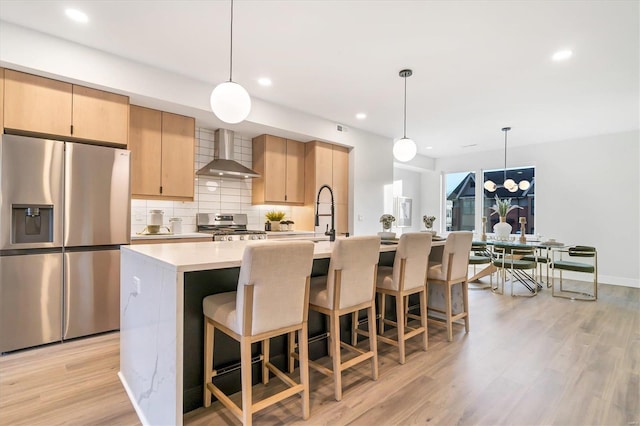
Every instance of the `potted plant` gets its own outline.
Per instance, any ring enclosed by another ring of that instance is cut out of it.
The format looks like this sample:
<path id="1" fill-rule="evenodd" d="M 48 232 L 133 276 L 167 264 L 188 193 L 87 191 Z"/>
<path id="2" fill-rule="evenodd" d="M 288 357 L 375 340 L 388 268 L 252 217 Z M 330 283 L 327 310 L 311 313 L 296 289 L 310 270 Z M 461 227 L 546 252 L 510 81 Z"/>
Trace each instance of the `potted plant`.
<path id="1" fill-rule="evenodd" d="M 383 231 L 377 234 L 383 239 L 391 239 L 395 238 L 395 232 L 390 232 L 391 227 L 392 223 L 396 221 L 396 219 L 393 215 L 389 214 L 383 214 L 380 218 L 380 222 L 382 223 Z"/>
<path id="2" fill-rule="evenodd" d="M 493 230 L 496 235 L 496 239 L 503 241 L 508 241 L 512 229 L 511 225 L 506 222 L 506 217 L 509 212 L 513 210 L 522 207 L 514 205 L 511 205 L 511 198 L 504 200 L 500 200 L 497 195 L 495 196 L 496 204 L 490 208 L 494 211 L 492 211 L 491 215 L 498 214 L 500 218 L 500 221 L 494 225 Z"/>
<path id="3" fill-rule="evenodd" d="M 285 212 L 273 210 L 268 212 L 265 215 L 266 219 L 270 221 L 271 225 L 271 230 L 274 231 L 279 231 L 281 230 L 280 223 L 284 218 L 285 216 Z"/>
<path id="4" fill-rule="evenodd" d="M 423 215 L 423 222 L 427 230 L 428 231 L 433 233 L 432 229 L 434 221 L 436 220 L 436 217 L 435 216 L 431 216 Z"/>

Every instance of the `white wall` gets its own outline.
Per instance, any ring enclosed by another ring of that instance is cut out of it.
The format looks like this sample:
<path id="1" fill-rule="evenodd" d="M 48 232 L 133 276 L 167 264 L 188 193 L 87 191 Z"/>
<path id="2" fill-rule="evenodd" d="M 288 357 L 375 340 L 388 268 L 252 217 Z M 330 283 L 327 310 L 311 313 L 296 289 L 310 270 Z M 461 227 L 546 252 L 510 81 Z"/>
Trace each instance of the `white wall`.
<path id="1" fill-rule="evenodd" d="M 639 201 L 640 189 L 640 131 L 628 132 L 508 149 L 508 167 L 536 166 L 536 228 L 544 238 L 552 238 L 570 244 L 592 245 L 598 249 L 599 271 L 600 282 L 640 287 L 640 205 Z M 436 160 L 436 171 L 442 173 L 484 169 L 494 169 L 504 167 L 504 150 L 489 152 L 480 152 L 457 157 Z M 480 229 L 478 217 L 475 229 Z"/>
<path id="2" fill-rule="evenodd" d="M 412 205 L 411 226 L 404 228 L 393 228 L 393 231 L 400 233 L 415 232 L 425 229 L 424 225 L 422 221 L 423 211 L 421 204 L 422 192 L 422 184 L 421 173 L 416 171 L 400 168 L 394 168 L 394 189 L 396 190 L 395 197 L 399 196 L 412 198 Z"/>
<path id="3" fill-rule="evenodd" d="M 356 234 L 376 233 L 379 229 L 378 219 L 382 213 L 384 185 L 391 183 L 393 178 L 392 139 L 351 128 L 346 132 L 338 132 L 334 122 L 253 98 L 252 112 L 246 121 L 237 125 L 228 125 L 217 120 L 209 108 L 209 95 L 214 85 L 156 69 L 148 66 L 4 22 L 0 27 L 0 64 L 5 67 L 124 94 L 130 96 L 131 103 L 195 117 L 198 127 L 213 129 L 222 127 L 229 128 L 245 138 L 265 133 L 291 137 L 303 141 L 317 139 L 340 144 L 353 148 L 350 156 L 350 231 Z"/>

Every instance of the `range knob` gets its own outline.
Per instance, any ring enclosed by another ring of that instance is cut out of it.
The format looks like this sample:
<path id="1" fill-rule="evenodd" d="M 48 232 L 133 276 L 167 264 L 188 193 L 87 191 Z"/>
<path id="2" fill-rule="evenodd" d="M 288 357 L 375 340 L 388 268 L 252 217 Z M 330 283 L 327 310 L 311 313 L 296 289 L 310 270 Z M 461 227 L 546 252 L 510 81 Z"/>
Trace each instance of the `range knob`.
<path id="1" fill-rule="evenodd" d="M 227 239 L 228 241 L 232 241 L 233 239 L 233 237 L 232 236 L 228 236 Z"/>
<path id="2" fill-rule="evenodd" d="M 245 238 L 244 234 L 243 236 L 242 234 L 240 237 L 239 235 L 239 240 L 244 240 Z"/>
<path id="3" fill-rule="evenodd" d="M 249 240 L 255 240 L 256 238 L 256 236 L 255 235 L 251 235 L 249 238 L 251 239 Z"/>

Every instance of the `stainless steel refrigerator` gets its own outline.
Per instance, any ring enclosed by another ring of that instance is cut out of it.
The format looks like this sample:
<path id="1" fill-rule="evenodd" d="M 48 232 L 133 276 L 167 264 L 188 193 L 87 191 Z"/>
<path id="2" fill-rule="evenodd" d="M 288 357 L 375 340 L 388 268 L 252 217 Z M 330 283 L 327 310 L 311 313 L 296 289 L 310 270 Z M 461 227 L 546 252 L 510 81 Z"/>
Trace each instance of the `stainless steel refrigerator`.
<path id="1" fill-rule="evenodd" d="M 117 329 L 119 325 L 119 246 L 130 242 L 130 152 L 121 149 L 12 135 L 1 135 L 0 148 L 0 353 Z"/>

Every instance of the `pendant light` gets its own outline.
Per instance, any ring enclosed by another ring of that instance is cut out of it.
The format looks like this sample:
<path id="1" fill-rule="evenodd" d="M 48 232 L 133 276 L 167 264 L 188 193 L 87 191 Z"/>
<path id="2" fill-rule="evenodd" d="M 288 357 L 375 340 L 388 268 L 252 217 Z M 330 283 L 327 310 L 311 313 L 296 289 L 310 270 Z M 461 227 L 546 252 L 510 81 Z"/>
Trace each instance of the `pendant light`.
<path id="1" fill-rule="evenodd" d="M 404 69 L 399 72 L 400 77 L 404 78 L 404 118 L 403 137 L 394 143 L 393 154 L 396 160 L 403 162 L 409 161 L 415 157 L 417 150 L 415 142 L 406 136 L 406 78 L 412 76 L 412 70 L 408 69 Z"/>
<path id="2" fill-rule="evenodd" d="M 506 189 L 510 192 L 515 192 L 519 189 L 524 191 L 530 187 L 530 182 L 526 180 L 521 180 L 518 184 L 512 179 L 507 179 L 506 175 L 507 163 L 507 132 L 511 130 L 511 127 L 505 127 L 501 129 L 504 133 L 505 137 L 504 162 L 503 181 L 503 185 L 498 185 L 490 180 L 485 181 L 484 186 L 485 189 L 490 192 L 495 192 L 498 188 L 502 187 Z"/>
<path id="3" fill-rule="evenodd" d="M 217 85 L 213 90 L 210 97 L 211 108 L 215 115 L 221 120 L 227 123 L 234 124 L 242 122 L 249 115 L 251 108 L 251 99 L 247 91 L 239 84 L 232 81 L 233 53 L 233 0 L 231 0 L 231 14 L 230 37 L 230 70 L 229 81 Z"/>

